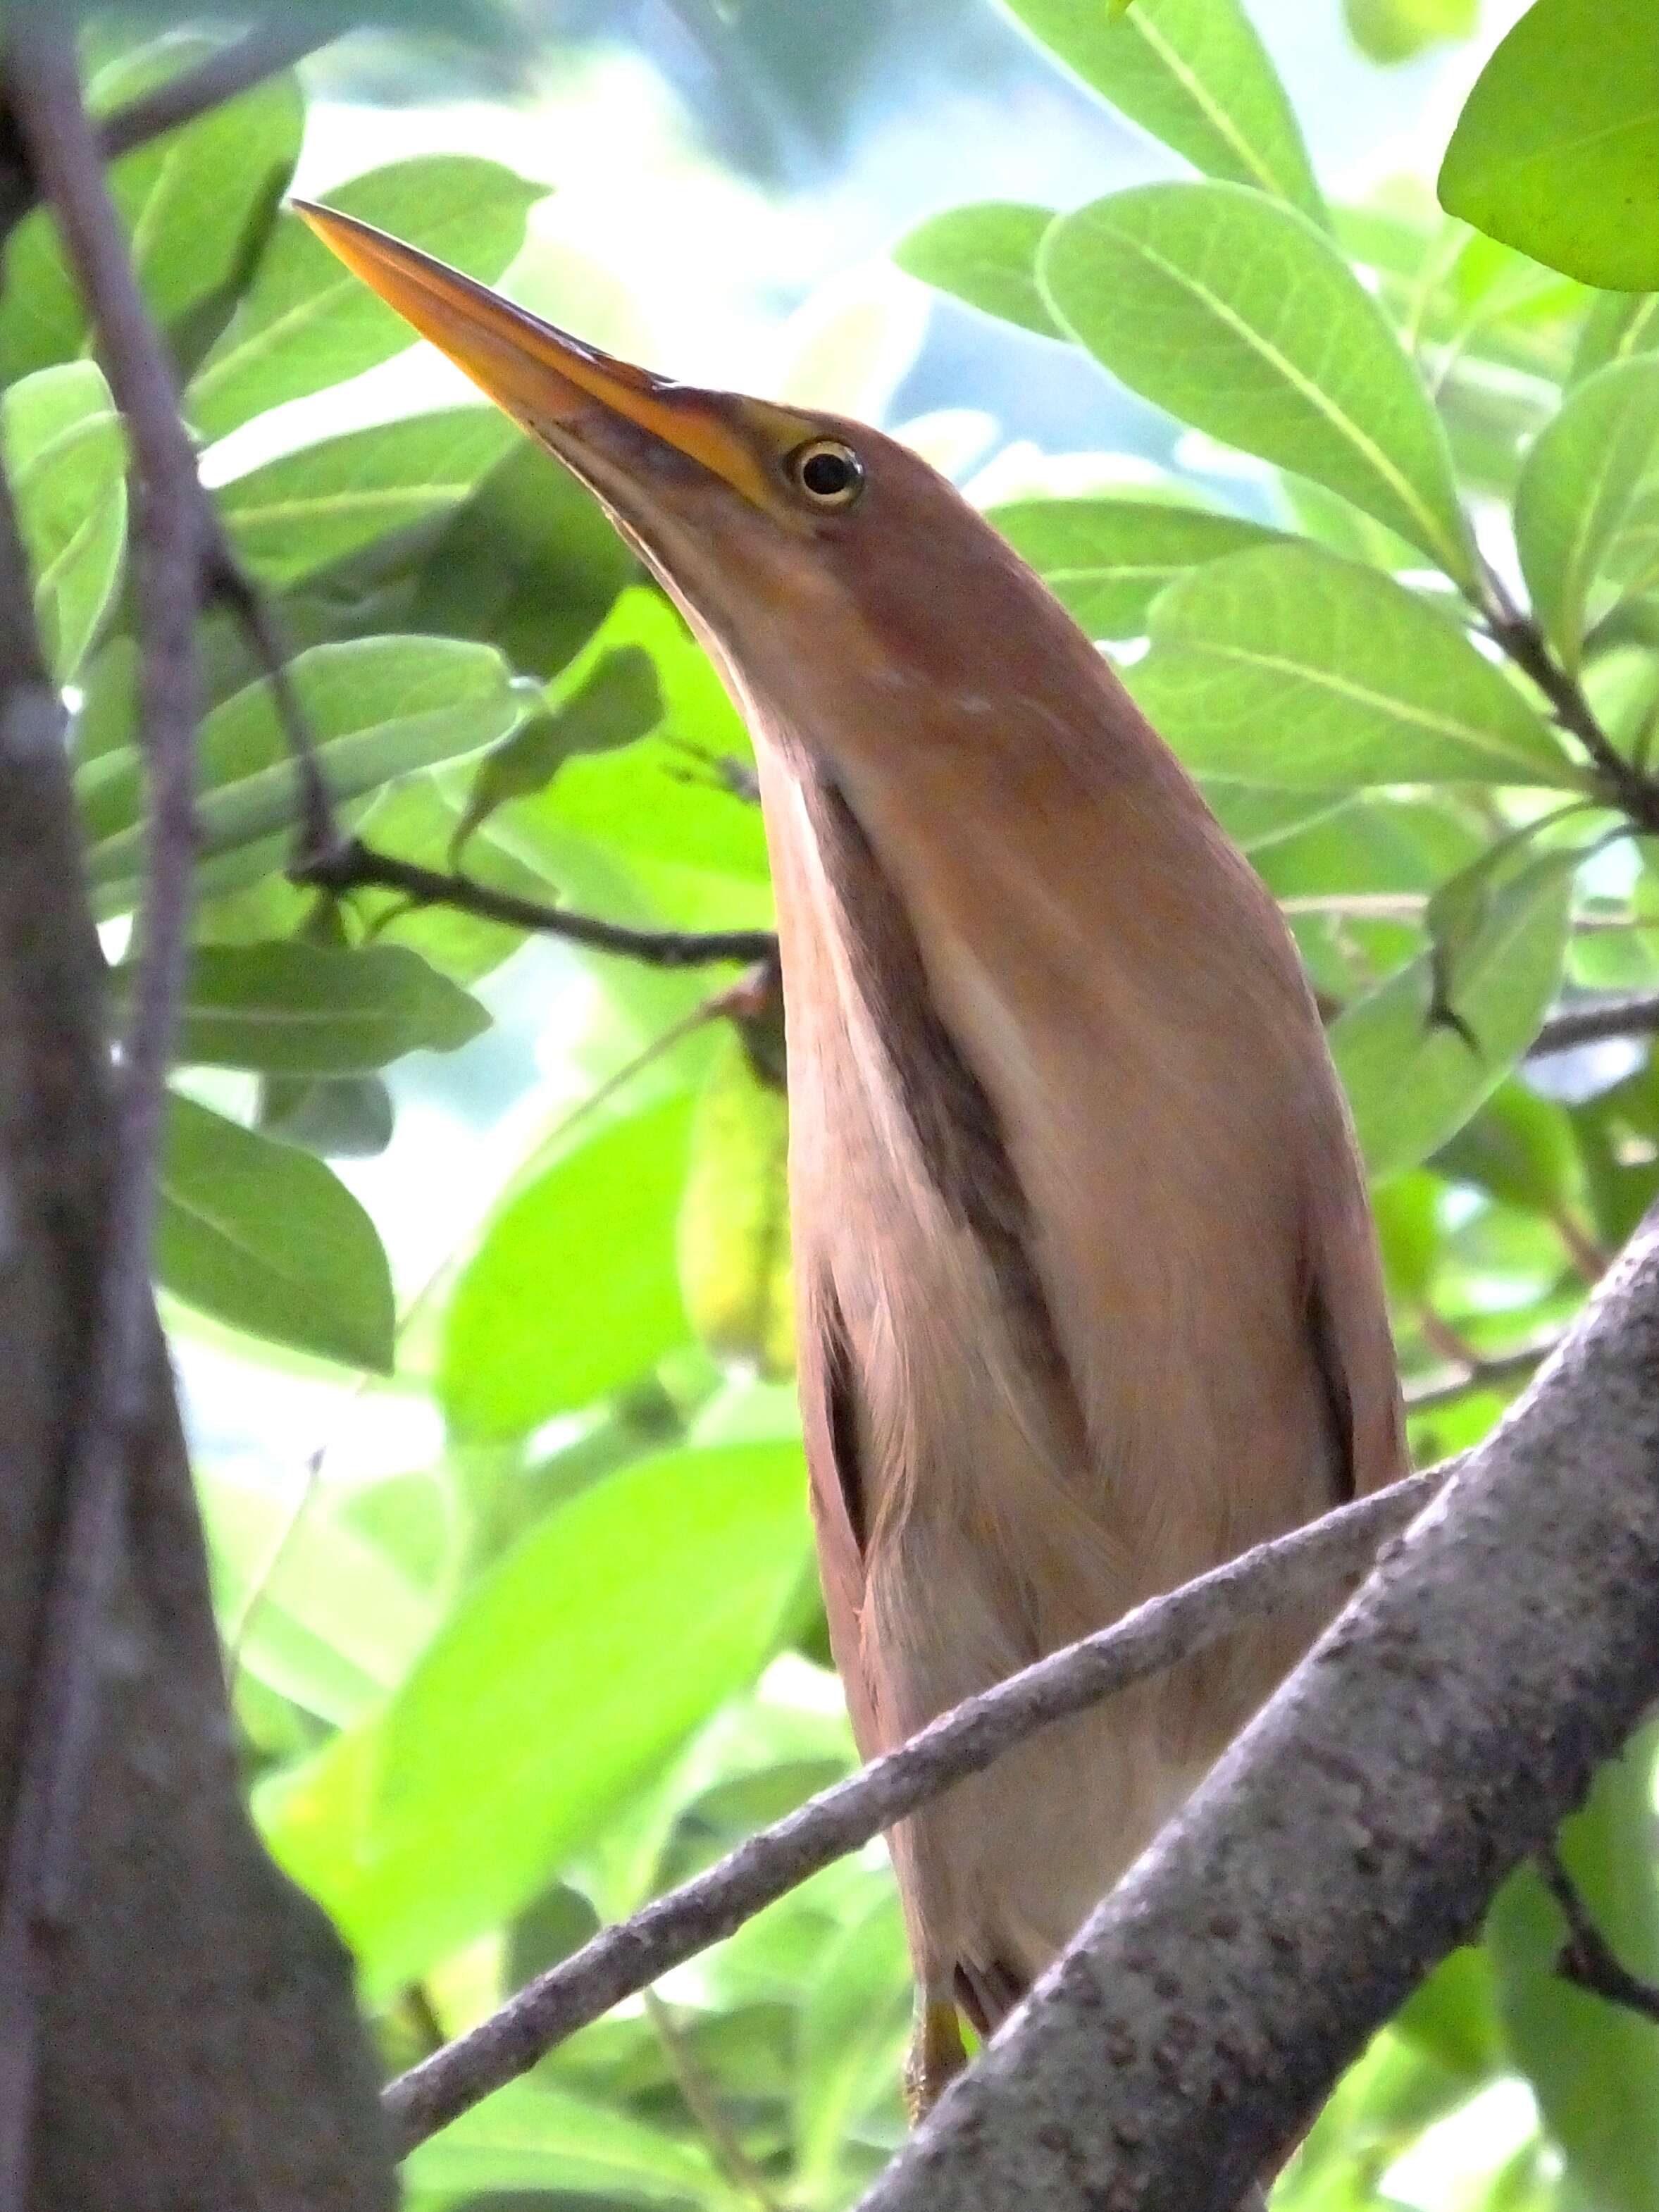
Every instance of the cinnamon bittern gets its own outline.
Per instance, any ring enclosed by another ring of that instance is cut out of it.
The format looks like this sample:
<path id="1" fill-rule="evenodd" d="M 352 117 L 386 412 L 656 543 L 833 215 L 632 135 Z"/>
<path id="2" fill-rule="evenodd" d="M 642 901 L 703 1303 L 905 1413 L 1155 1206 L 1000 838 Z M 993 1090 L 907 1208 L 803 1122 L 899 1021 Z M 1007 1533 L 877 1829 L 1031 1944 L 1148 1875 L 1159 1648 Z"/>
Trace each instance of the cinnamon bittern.
<path id="1" fill-rule="evenodd" d="M 1090 641 L 983 520 L 915 453 L 859 422 L 666 380 L 605 356 L 415 250 L 339 213 L 301 210 L 339 257 L 591 488 L 707 646 L 755 740 L 782 948 L 802 1406 L 828 1621 L 859 1744 L 866 1755 L 1128 1607 L 1404 1471 L 1400 1397 L 1371 1223 L 1348 1120 L 1298 958 L 1274 902 Z M 1311 1605 L 1038 1736 L 907 1820 L 891 1839 L 920 1996 L 912 2092 L 926 2106 L 963 2060 L 958 2007 L 983 2033 L 998 2025 L 1306 1645 L 1326 1610 Z"/>

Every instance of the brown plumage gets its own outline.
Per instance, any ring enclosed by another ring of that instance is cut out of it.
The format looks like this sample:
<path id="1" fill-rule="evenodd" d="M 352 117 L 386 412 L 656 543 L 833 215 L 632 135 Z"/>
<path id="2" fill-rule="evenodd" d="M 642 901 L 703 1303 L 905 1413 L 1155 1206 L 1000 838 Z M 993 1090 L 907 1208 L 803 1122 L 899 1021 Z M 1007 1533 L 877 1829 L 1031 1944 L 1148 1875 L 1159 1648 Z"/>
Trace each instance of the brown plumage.
<path id="1" fill-rule="evenodd" d="M 594 353 L 423 257 L 340 216 L 307 210 L 334 248 L 591 484 L 707 642 L 756 740 L 783 952 L 803 1413 L 830 1634 L 862 1750 L 891 1745 L 962 1698 L 1147 1597 L 1403 1471 L 1400 1400 L 1370 1223 L 1347 1118 L 1293 945 L 1272 901 L 1095 648 L 982 520 L 915 455 L 863 425 L 662 382 Z M 954 2007 L 994 2028 L 1182 1798 L 1319 1626 L 1313 1606 L 1046 1733 L 905 1823 L 892 1841 L 924 2011 L 914 2083 L 925 2104 L 960 2059 Z"/>

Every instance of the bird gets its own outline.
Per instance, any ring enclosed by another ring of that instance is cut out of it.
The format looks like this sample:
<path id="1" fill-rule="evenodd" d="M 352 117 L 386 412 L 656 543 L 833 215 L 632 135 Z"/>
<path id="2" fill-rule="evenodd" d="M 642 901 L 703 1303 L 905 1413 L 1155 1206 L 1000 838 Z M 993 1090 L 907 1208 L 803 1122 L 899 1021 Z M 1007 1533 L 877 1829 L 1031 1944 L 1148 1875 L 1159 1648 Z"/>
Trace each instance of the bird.
<path id="1" fill-rule="evenodd" d="M 1273 898 L 1095 644 L 959 491 L 901 441 L 844 416 L 675 381 L 606 355 L 450 267 L 343 213 L 303 203 L 299 211 L 340 258 L 590 489 L 706 647 L 752 737 L 776 902 L 786 1031 L 799 1391 L 830 1643 L 862 1756 L 891 1747 L 962 1701 L 1152 1597 L 1405 1472 L 1403 1414 L 1374 1225 L 1349 1115 L 1296 946 Z M 992 2035 L 1322 1629 L 1331 1607 L 1314 1600 L 1034 1737 L 898 1824 L 889 1838 L 918 1994 L 906 2082 L 912 2118 L 927 2112 L 966 2061 L 964 2027 Z"/>

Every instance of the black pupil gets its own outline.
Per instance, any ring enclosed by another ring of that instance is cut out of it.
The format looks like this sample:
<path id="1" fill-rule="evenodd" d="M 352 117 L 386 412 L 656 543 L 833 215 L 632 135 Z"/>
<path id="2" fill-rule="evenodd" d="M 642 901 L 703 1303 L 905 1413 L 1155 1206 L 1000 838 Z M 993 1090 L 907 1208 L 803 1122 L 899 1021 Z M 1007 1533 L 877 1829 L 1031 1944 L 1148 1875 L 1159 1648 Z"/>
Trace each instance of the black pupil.
<path id="1" fill-rule="evenodd" d="M 821 450 L 807 455 L 800 468 L 800 482 L 807 491 L 818 497 L 836 496 L 846 491 L 855 480 L 855 467 L 849 455 L 832 450 Z"/>

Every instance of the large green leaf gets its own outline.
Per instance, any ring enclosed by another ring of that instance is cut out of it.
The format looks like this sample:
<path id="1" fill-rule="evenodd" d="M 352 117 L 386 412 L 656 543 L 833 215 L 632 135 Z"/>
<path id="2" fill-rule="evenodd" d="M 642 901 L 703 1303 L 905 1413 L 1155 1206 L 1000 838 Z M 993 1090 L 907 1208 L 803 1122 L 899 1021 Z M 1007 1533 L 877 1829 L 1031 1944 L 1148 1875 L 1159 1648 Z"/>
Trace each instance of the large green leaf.
<path id="1" fill-rule="evenodd" d="M 675 1270 L 675 1216 L 686 1170 L 690 1104 L 675 1096 L 618 1122 L 567 1152 L 499 1211 L 456 1288 L 447 1317 L 440 1389 L 447 1416 L 459 1434 L 471 1437 L 517 1436 L 646 1374 L 661 1356 L 690 1333 Z"/>
<path id="2" fill-rule="evenodd" d="M 1570 2201 L 1608 2212 L 1650 2212 L 1659 2163 L 1659 2027 L 1633 2012 L 1573 1985 L 1555 1970 L 1568 1931 L 1564 1917 L 1531 1868 L 1516 1874 L 1499 1893 L 1488 1918 L 1486 1937 L 1497 1969 L 1501 2014 L 1513 2053 L 1537 2096 L 1542 2114 L 1565 2160 Z M 1585 1808 L 1564 1824 L 1561 1856 L 1587 1907 L 1623 1967 L 1647 1981 L 1659 1972 L 1659 1892 L 1652 1857 L 1654 1734 L 1649 1729 L 1597 1775 Z"/>
<path id="3" fill-rule="evenodd" d="M 478 1003 L 406 947 L 372 945 L 347 951 L 288 939 L 249 946 L 200 946 L 195 950 L 183 1003 L 176 1057 L 185 1063 L 242 1068 L 284 1076 L 340 1075 L 372 1072 L 413 1049 L 453 1050 L 488 1027 L 489 1017 Z M 118 1005 L 122 1003 L 132 970 L 118 966 L 112 979 Z"/>
<path id="4" fill-rule="evenodd" d="M 1233 556 L 1194 570 L 1164 593 L 1151 614 L 1152 650 L 1124 674 L 1145 714 L 1197 773 L 1267 784 L 1350 789 L 1364 785 L 1469 781 L 1573 787 L 1578 780 L 1557 744 L 1515 685 L 1472 647 L 1454 623 L 1386 575 L 1310 545 L 1286 543 Z"/>
<path id="5" fill-rule="evenodd" d="M 1577 667 L 1586 632 L 1615 599 L 1640 594 L 1659 579 L 1659 356 L 1641 355 L 1610 362 L 1576 386 L 1535 442 L 1522 473 L 1514 505 L 1516 543 L 1534 605 L 1551 641 L 1571 668 Z"/>
<path id="6" fill-rule="evenodd" d="M 582 2197 L 610 2204 L 664 2204 L 728 2201 L 703 2150 L 617 2109 L 586 2100 L 568 2089 L 534 2079 L 509 2083 L 416 2148 L 401 2168 L 407 2189 L 448 2191 L 531 2191 Z"/>
<path id="7" fill-rule="evenodd" d="M 20 530 L 30 562 L 36 619 L 51 671 L 60 685 L 75 680 L 121 578 L 126 533 L 125 447 L 121 424 L 102 373 L 91 361 L 46 368 L 13 385 L 0 397 L 0 437 Z"/>
<path id="8" fill-rule="evenodd" d="M 1583 325 L 1571 367 L 1571 381 L 1577 384 L 1609 363 L 1659 351 L 1659 292 L 1633 293 L 1603 292 L 1595 296 Z"/>
<path id="9" fill-rule="evenodd" d="M 1445 439 L 1429 400 L 1384 314 L 1330 240 L 1299 212 L 1237 185 L 1206 183 L 1148 185 L 1110 196 L 1057 221 L 1043 238 L 1038 272 L 1052 306 L 1083 344 L 1125 383 L 1186 422 L 1246 451 L 1327 485 L 1426 552 L 1461 583 L 1473 577 L 1473 544 L 1458 502 Z"/>
<path id="10" fill-rule="evenodd" d="M 422 568 L 416 599 L 415 618 L 424 627 L 493 641 L 520 669 L 547 678 L 559 671 L 595 629 L 636 568 L 636 563 L 590 494 L 549 453 L 521 441 L 463 506 Z"/>
<path id="11" fill-rule="evenodd" d="M 819 1963 L 801 2008 L 794 2118 L 798 2169 L 810 2202 L 831 2185 L 857 2119 L 897 2078 L 909 2027 L 913 2000 L 897 1899 L 884 1890 L 830 1947 Z"/>
<path id="12" fill-rule="evenodd" d="M 232 283 L 287 181 L 300 145 L 304 117 L 297 82 L 284 74 L 121 158 L 109 171 L 112 198 L 130 243 L 137 275 L 153 315 L 169 325 Z M 0 304 L 0 380 L 10 382 L 29 370 L 76 356 L 88 346 L 88 320 L 78 285 L 66 265 L 56 224 L 43 210 L 35 210 L 19 226 L 8 247 Z M 125 55 L 94 74 L 88 88 L 89 101 L 100 112 L 125 101 L 202 58 L 206 41 L 176 38 Z"/>
<path id="13" fill-rule="evenodd" d="M 1120 639 L 1143 635 L 1151 604 L 1168 584 L 1206 562 L 1279 539 L 1281 534 L 1255 523 L 1191 504 L 1123 495 L 1028 500 L 990 508 L 986 515 L 1093 638 Z"/>
<path id="14" fill-rule="evenodd" d="M 1592 285 L 1631 291 L 1659 289 L 1659 166 L 1654 160 L 1655 133 L 1659 125 L 1659 15 L 1638 0 L 1536 0 L 1494 52 L 1471 93 L 1451 137 L 1438 180 L 1439 198 L 1448 212 L 1548 264 Z"/>
<path id="15" fill-rule="evenodd" d="M 393 1297 L 386 1255 L 369 1216 L 321 1160 L 245 1128 L 190 1099 L 173 1097 L 159 1187 L 155 1267 L 162 1285 L 186 1304 L 234 1328 L 354 1367 L 389 1371 L 392 1357 Z"/>
<path id="16" fill-rule="evenodd" d="M 716 1357 L 765 1378 L 788 1376 L 794 1364 L 787 1164 L 788 1124 L 780 1048 L 776 1066 L 758 1065 L 745 1036 L 735 1030 L 726 1038 L 699 1097 L 692 1131 L 690 1157 L 678 1226 L 678 1261 L 685 1309 L 699 1336 Z"/>
<path id="17" fill-rule="evenodd" d="M 237 1663 L 283 1696 L 336 1726 L 346 1725 L 380 1702 L 404 1675 L 440 1618 L 438 1605 L 386 1551 L 349 1524 L 337 1495 L 323 1490 L 295 1500 L 234 1468 L 206 1465 L 198 1476 L 222 1618 L 237 1626 Z"/>
<path id="18" fill-rule="evenodd" d="M 1573 856 L 1552 853 L 1528 864 L 1493 895 L 1456 962 L 1449 994 L 1455 1022 L 1437 1018 L 1437 965 L 1426 953 L 1346 1009 L 1329 1031 L 1331 1048 L 1349 1097 L 1366 1165 L 1376 1178 L 1415 1165 L 1443 1145 L 1468 1119 L 1530 1045 L 1559 985 L 1567 935 Z"/>
<path id="19" fill-rule="evenodd" d="M 908 274 L 983 312 L 1050 337 L 1067 336 L 1049 310 L 1036 279 L 1037 250 L 1044 232 L 1054 219 L 1052 210 L 1024 203 L 986 202 L 947 210 L 915 227 L 893 250 L 893 260 Z"/>
<path id="20" fill-rule="evenodd" d="M 465 406 L 349 432 L 289 453 L 228 483 L 217 496 L 233 543 L 246 564 L 268 586 L 282 590 L 388 535 L 443 514 L 463 500 L 513 445 L 516 434 L 510 420 L 495 409 Z"/>
<path id="21" fill-rule="evenodd" d="M 263 410 L 341 381 L 397 353 L 414 341 L 408 325 L 347 270 L 297 216 L 283 213 L 237 312 L 186 389 L 185 410 L 195 427 L 207 438 L 222 435 Z M 326 204 L 408 241 L 487 283 L 497 279 L 520 249 L 527 210 L 544 190 L 495 163 L 466 155 L 420 156 L 378 169 L 326 197 Z"/>
<path id="22" fill-rule="evenodd" d="M 653 657 L 639 645 L 624 645 L 599 652 L 556 700 L 479 762 L 453 841 L 457 853 L 499 807 L 544 789 L 562 764 L 585 753 L 605 751 L 634 742 L 650 732 L 662 718 L 663 707 Z"/>
<path id="23" fill-rule="evenodd" d="M 1322 205 L 1293 109 L 1242 0 L 1143 0 L 1121 9 L 1096 0 L 1004 0 L 1027 27 L 1089 85 L 1208 175 L 1250 186 L 1319 217 Z"/>
<path id="24" fill-rule="evenodd" d="M 316 647 L 295 659 L 290 674 L 327 784 L 337 803 L 356 799 L 398 776 L 476 751 L 508 734 L 528 704 L 500 655 L 488 648 L 453 640 L 390 635 Z M 199 849 L 204 858 L 248 852 L 250 876 L 281 861 L 280 839 L 297 818 L 294 769 L 268 683 L 240 690 L 205 718 L 200 734 Z M 88 842 L 88 874 L 100 915 L 130 906 L 140 878 L 143 836 L 141 769 L 135 741 L 104 745 L 78 780 Z"/>
<path id="25" fill-rule="evenodd" d="M 323 1900 L 356 1948 L 371 2001 L 376 2000 L 529 1900 L 727 1695 L 751 1680 L 769 1653 L 808 1553 L 804 1474 L 796 1447 L 761 1444 L 684 1450 L 624 1469 L 553 1510 L 475 1585 L 379 1721 L 340 1736 L 316 1760 L 265 1791 L 259 1809 L 271 1844 L 289 1871 Z"/>

